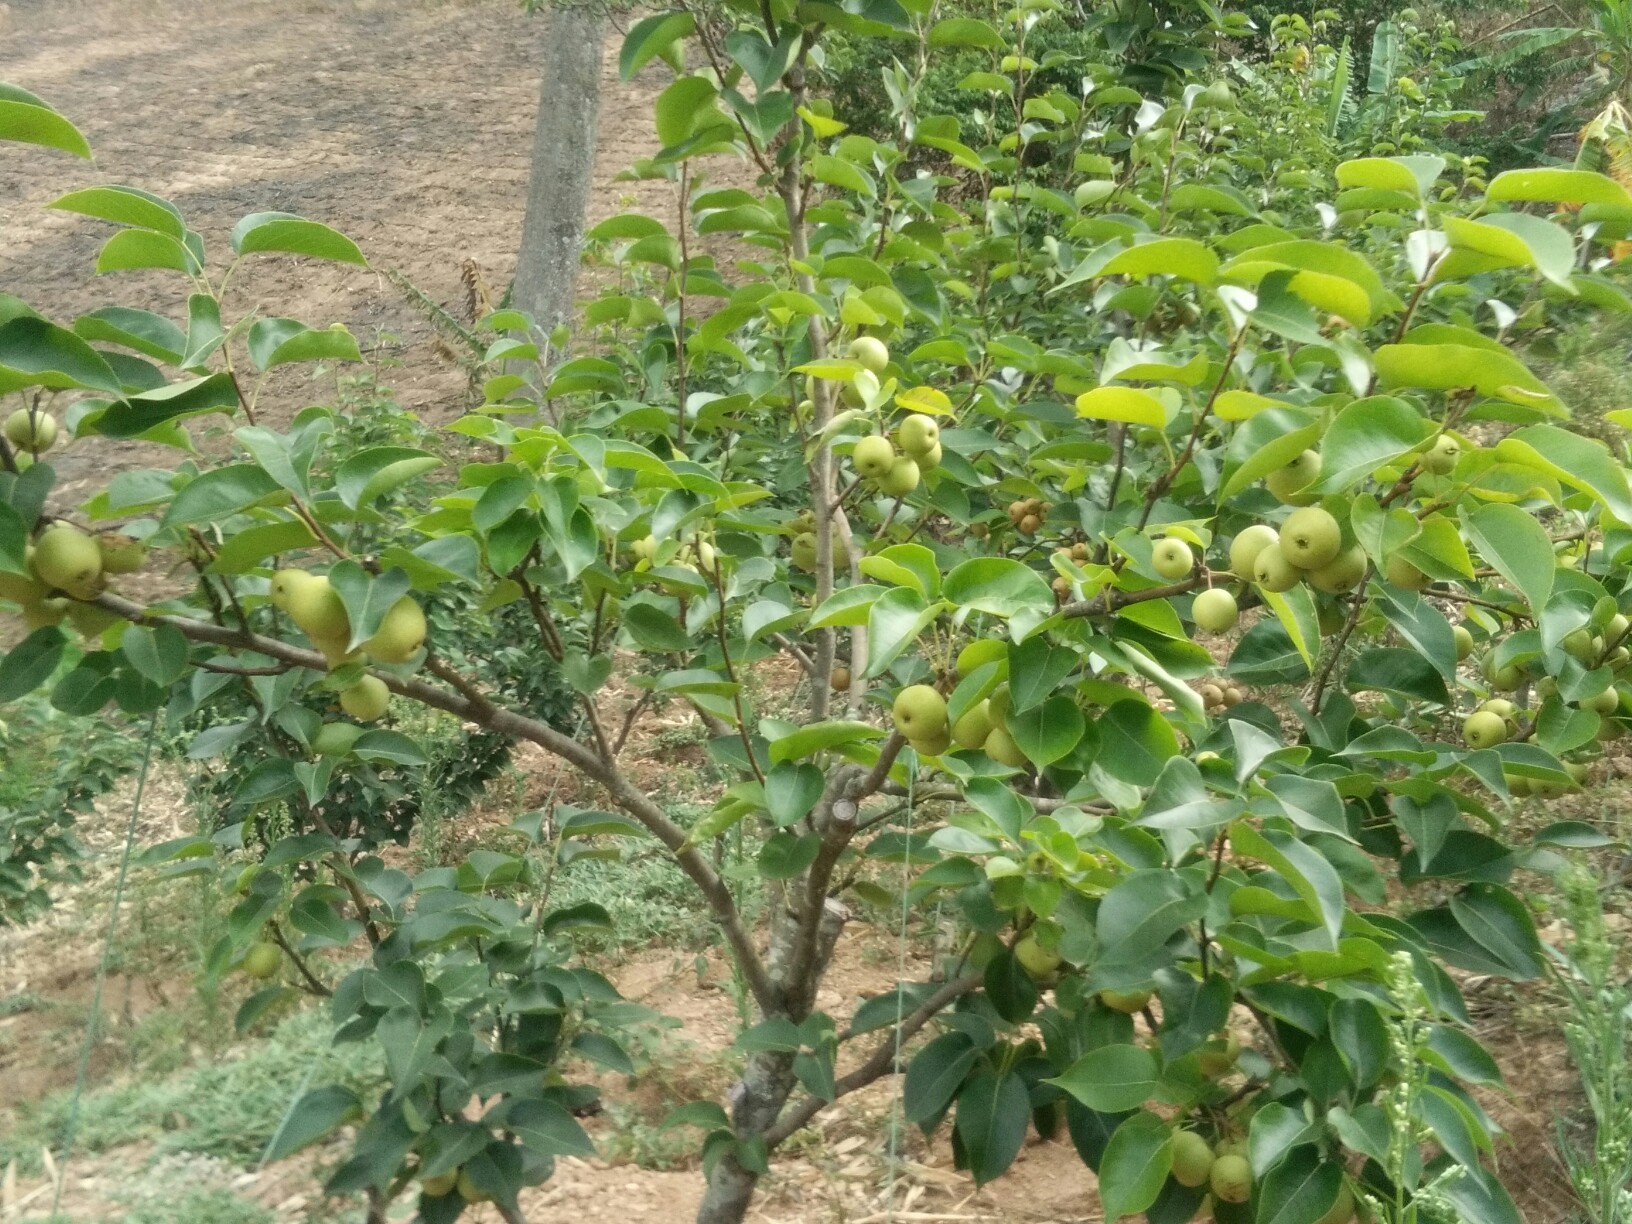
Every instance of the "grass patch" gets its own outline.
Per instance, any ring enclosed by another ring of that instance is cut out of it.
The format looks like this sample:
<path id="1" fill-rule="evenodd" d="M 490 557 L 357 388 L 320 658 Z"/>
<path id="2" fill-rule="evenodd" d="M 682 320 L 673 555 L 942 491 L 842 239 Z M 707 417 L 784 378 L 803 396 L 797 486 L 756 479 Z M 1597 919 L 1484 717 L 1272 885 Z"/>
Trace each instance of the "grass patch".
<path id="1" fill-rule="evenodd" d="M 154 1141 L 159 1152 L 206 1153 L 247 1167 L 257 1163 L 302 1084 L 344 1083 L 363 1092 L 381 1081 L 380 1053 L 374 1042 L 332 1047 L 330 1019 L 320 1008 L 285 1019 L 265 1040 L 247 1048 L 241 1056 L 156 1080 L 135 1081 L 86 1093 L 79 1106 L 75 1150 L 92 1153 L 142 1141 Z M 0 1166 L 15 1158 L 21 1171 L 37 1174 L 41 1146 L 60 1153 L 66 1141 L 73 1093 L 64 1091 L 32 1104 L 19 1104 L 17 1123 L 0 1141 Z"/>
<path id="2" fill-rule="evenodd" d="M 137 1206 L 119 1219 L 118 1224 L 274 1224 L 277 1218 L 271 1210 L 224 1189 L 198 1188 L 155 1197 L 155 1201 Z"/>

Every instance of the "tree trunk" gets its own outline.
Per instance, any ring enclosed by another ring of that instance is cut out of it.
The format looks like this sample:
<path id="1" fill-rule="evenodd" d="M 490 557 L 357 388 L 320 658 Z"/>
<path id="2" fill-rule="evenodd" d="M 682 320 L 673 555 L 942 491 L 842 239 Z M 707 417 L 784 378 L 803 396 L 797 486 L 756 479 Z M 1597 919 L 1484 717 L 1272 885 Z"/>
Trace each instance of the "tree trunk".
<path id="1" fill-rule="evenodd" d="M 526 208 L 512 298 L 513 305 L 535 318 L 539 341 L 558 325 L 573 321 L 582 236 L 596 158 L 604 18 L 598 8 L 564 7 L 552 10 L 544 43 L 538 112 Z"/>
<path id="2" fill-rule="evenodd" d="M 794 1004 L 788 1019 L 804 1021 L 849 915 L 847 907 L 828 897 L 815 913 L 795 917 L 786 911 L 778 911 L 780 919 L 773 919 L 769 965 L 771 974 Z M 777 1122 L 797 1081 L 793 1071 L 794 1054 L 782 1050 L 751 1053 L 745 1064 L 743 1075 L 730 1092 L 732 1129 L 739 1140 L 761 1137 Z M 697 1224 L 740 1224 L 744 1221 L 760 1175 L 744 1167 L 729 1153 L 716 1162 L 695 1219 Z M 787 972 L 794 959 L 801 928 L 807 923 L 816 923 L 816 954 L 803 983 L 787 983 Z"/>

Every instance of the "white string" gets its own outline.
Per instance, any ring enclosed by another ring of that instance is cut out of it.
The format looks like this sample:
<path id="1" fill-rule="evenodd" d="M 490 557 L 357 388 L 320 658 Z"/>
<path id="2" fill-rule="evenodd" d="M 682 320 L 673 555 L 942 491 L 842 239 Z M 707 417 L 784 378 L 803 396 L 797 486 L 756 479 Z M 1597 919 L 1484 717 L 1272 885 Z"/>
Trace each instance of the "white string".
<path id="1" fill-rule="evenodd" d="M 901 888 L 902 898 L 898 943 L 897 1006 L 892 1067 L 897 1069 L 899 1088 L 891 1104 L 888 1148 L 889 1180 L 886 1201 L 890 1220 L 894 1220 L 896 1211 L 896 1192 L 899 1170 L 899 1142 L 901 1126 L 904 1121 L 904 1076 L 899 1075 L 905 1000 L 904 984 L 907 976 L 907 936 L 912 859 L 911 841 L 913 829 L 915 768 L 909 773 L 906 801 L 906 849 L 903 855 Z"/>

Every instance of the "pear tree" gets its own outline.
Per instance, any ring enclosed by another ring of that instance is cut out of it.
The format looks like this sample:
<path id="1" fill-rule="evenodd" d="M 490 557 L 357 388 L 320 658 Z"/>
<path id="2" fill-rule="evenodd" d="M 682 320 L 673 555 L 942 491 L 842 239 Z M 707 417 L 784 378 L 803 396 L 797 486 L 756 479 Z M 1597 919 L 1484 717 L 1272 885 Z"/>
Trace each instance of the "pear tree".
<path id="1" fill-rule="evenodd" d="M 777 1150 L 835 1101 L 898 1070 L 906 1121 L 942 1133 L 977 1184 L 1002 1175 L 1031 1132 L 1067 1138 L 1095 1176 L 1106 1219 L 1404 1223 L 1427 1209 L 1500 1224 L 1519 1218 L 1495 1171 L 1496 1129 L 1473 1093 L 1501 1074 L 1470 1028 L 1456 972 L 1536 978 L 1542 949 L 1511 875 L 1600 836 L 1575 821 L 1514 833 L 1510 805 L 1581 785 L 1626 723 L 1632 496 L 1621 460 L 1568 426 L 1570 408 L 1528 368 L 1507 324 L 1523 302 L 1570 322 L 1632 308 L 1607 259 L 1632 226 L 1632 195 L 1609 177 L 1563 168 L 1509 171 L 1485 183 L 1430 148 L 1385 153 L 1302 137 L 1296 174 L 1268 174 L 1266 153 L 1319 128 L 1280 57 L 1250 79 L 1125 74 L 1110 55 L 1055 85 L 1027 40 L 1066 8 L 1038 0 L 989 20 L 884 0 L 655 12 L 631 26 L 619 62 L 626 78 L 661 59 L 675 73 L 654 104 L 659 150 L 629 172 L 670 188 L 678 210 L 614 215 L 588 236 L 617 277 L 586 307 L 576 353 L 533 386 L 514 373 L 545 341 L 519 311 L 491 314 L 483 395 L 433 450 L 379 445 L 327 458 L 335 421 L 321 406 L 273 414 L 253 391 L 278 366 L 360 358 L 344 326 L 225 311 L 221 288 L 275 259 L 368 260 L 337 228 L 278 212 L 246 216 L 221 251 L 156 195 L 73 179 L 53 206 L 108 234 L 95 270 L 159 269 L 186 286 L 187 318 L 122 304 L 70 318 L 0 295 L 0 392 L 16 399 L 0 445 L 0 600 L 11 618 L 0 701 L 44 687 L 63 710 L 202 720 L 227 684 L 256 694 L 256 728 L 281 746 L 243 781 L 231 832 L 166 848 L 177 870 L 220 870 L 240 893 L 220 955 L 267 983 L 254 1008 L 301 990 L 326 995 L 339 1040 L 379 1042 L 391 1084 L 375 1099 L 314 1087 L 274 1156 L 353 1124 L 355 1140 L 328 1188 L 365 1197 L 374 1220 L 407 1195 L 436 1223 L 490 1200 L 512 1221 L 558 1157 L 593 1150 L 574 1113 L 593 1097 L 583 1065 L 628 1066 L 616 1033 L 633 1011 L 575 951 L 573 931 L 608 921 L 600 907 L 551 908 L 546 866 L 634 838 L 658 844 L 704 899 L 751 1006 L 729 1095 L 681 1110 L 700 1137 L 704 1224 L 742 1220 Z M 594 803 L 519 822 L 529 849 L 410 877 L 326 823 L 323 797 L 370 760 L 413 758 L 395 712 L 419 706 L 537 746 L 580 775 Z M 705 815 L 683 821 L 626 769 L 604 697 L 614 670 L 652 696 L 695 708 L 724 781 Z M 576 723 L 553 726 L 451 659 L 426 609 L 447 598 L 516 610 L 575 691 Z M 840 933 L 871 915 L 956 915 L 959 938 L 932 968 L 837 1016 L 817 1002 Z M 890 114 L 862 131 L 820 92 L 825 41 L 891 39 Z M 175 470 L 118 477 L 81 505 L 65 501 L 49 462 L 59 451 L 133 438 L 178 449 Z M 41 98 L 0 85 L 0 135 L 85 155 L 79 132 Z M 963 116 L 924 113 L 919 88 L 932 52 L 955 48 L 990 59 L 959 86 L 980 102 Z M 772 904 L 759 928 L 709 849 L 740 828 Z M 776 658 L 803 678 L 796 694 L 757 695 L 751 674 Z M 274 802 L 298 824 L 270 845 L 245 834 Z M 191 429 L 226 424 L 231 451 L 198 455 Z M 357 959 L 337 981 L 309 961 L 318 950 Z"/>

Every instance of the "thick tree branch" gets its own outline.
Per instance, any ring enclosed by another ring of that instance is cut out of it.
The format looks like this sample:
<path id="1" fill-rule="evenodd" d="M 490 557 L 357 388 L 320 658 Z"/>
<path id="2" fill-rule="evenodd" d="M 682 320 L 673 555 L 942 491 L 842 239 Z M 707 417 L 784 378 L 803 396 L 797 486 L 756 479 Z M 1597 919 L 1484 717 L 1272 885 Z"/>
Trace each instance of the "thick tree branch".
<path id="1" fill-rule="evenodd" d="M 946 983 L 900 1023 L 857 1069 L 835 1081 L 835 1101 L 876 1081 L 893 1067 L 897 1051 L 942 1010 L 958 998 L 979 987 L 982 981 L 982 975 L 972 974 Z M 832 1102 L 811 1096 L 783 1115 L 765 1135 L 767 1146 L 773 1149 L 803 1127 Z"/>
<path id="2" fill-rule="evenodd" d="M 760 1008 L 774 1013 L 780 1000 L 725 881 L 697 848 L 687 845 L 687 831 L 671 819 L 653 799 L 634 786 L 616 766 L 602 759 L 593 749 L 539 721 L 495 705 L 461 676 L 459 685 L 467 692 L 454 692 L 419 678 L 382 671 L 374 673 L 393 693 L 545 749 L 606 789 L 615 801 L 673 853 L 678 864 L 705 895 Z M 129 599 L 108 592 L 93 602 L 136 623 L 173 626 L 190 640 L 254 652 L 319 673 L 328 670 L 322 654 L 239 629 L 231 629 L 184 616 L 154 612 Z M 444 677 L 457 674 L 443 664 Z"/>

